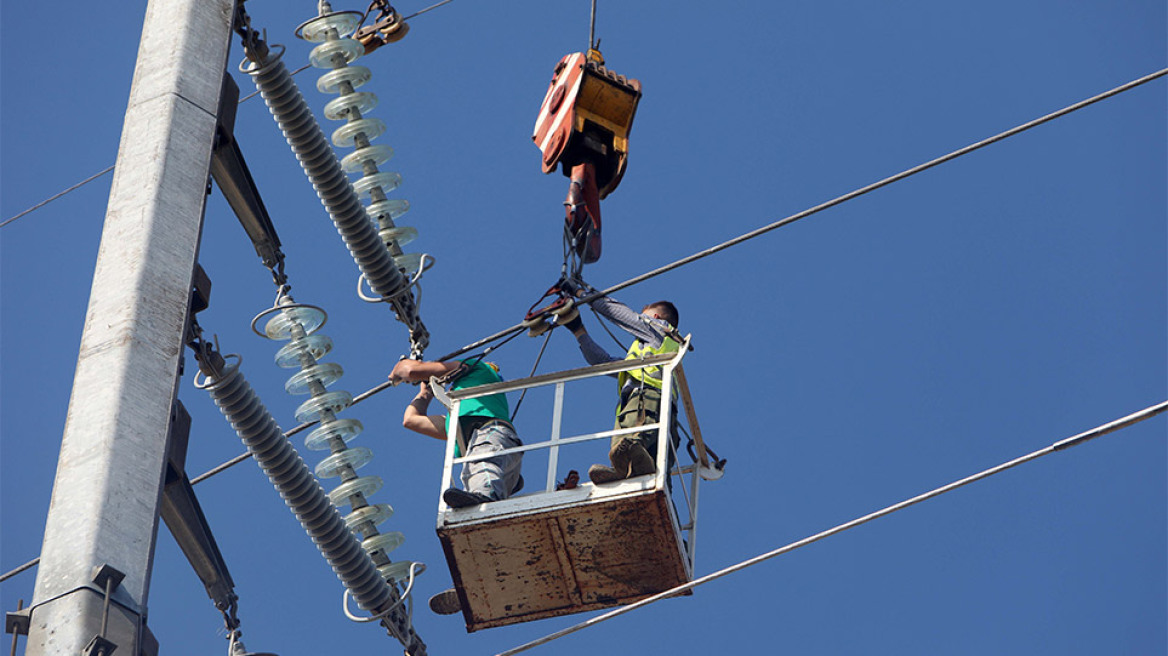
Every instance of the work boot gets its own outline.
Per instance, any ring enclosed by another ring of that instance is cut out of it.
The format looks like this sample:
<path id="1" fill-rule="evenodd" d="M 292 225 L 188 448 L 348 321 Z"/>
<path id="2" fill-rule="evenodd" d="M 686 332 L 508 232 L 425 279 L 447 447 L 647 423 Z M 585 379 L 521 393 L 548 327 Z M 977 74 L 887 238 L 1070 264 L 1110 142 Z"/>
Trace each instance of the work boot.
<path id="1" fill-rule="evenodd" d="M 449 488 L 443 492 L 442 498 L 448 506 L 456 509 L 465 508 L 493 501 L 492 498 L 482 494 L 466 491 L 455 488 Z"/>
<path id="2" fill-rule="evenodd" d="M 620 476 L 620 478 L 628 478 L 630 469 L 630 453 L 634 443 L 627 439 L 621 438 L 610 450 L 609 457 L 612 467 Z"/>
<path id="3" fill-rule="evenodd" d="M 589 479 L 595 484 L 602 484 L 615 482 L 626 478 L 618 473 L 613 467 L 597 464 L 591 466 L 588 471 Z"/>
<path id="4" fill-rule="evenodd" d="M 638 443 L 631 443 L 628 453 L 628 459 L 630 464 L 629 477 L 655 473 L 655 464 L 653 459 L 644 446 Z"/>
<path id="5" fill-rule="evenodd" d="M 444 615 L 449 615 L 461 612 L 462 608 L 456 589 L 448 589 L 436 594 L 429 599 L 429 606 L 434 613 Z"/>

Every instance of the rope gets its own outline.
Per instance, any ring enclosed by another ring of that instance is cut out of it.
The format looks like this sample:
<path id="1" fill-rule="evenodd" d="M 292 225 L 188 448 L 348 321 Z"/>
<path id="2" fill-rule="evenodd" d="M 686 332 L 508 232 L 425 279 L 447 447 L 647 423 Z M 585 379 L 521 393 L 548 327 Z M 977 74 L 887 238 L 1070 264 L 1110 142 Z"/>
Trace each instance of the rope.
<path id="1" fill-rule="evenodd" d="M 620 283 L 603 291 L 593 293 L 581 298 L 578 302 L 584 303 L 629 287 L 792 223 L 812 215 L 914 175 L 1030 129 L 1151 81 L 1168 74 L 1168 69 L 1163 69 L 1140 78 L 960 149 L 798 213 L 787 217 L 727 241 Z M 449 359 L 522 327 L 517 325 L 469 345 L 442 358 Z"/>
<path id="2" fill-rule="evenodd" d="M 597 321 L 609 336 L 610 336 L 622 351 L 627 351 L 628 347 L 624 345 L 608 326 L 606 320 L 593 308 L 589 306 L 595 316 Z"/>
<path id="3" fill-rule="evenodd" d="M 1117 420 L 1056 443 L 1047 447 L 917 496 L 758 556 L 604 614 L 501 653 L 495 656 L 510 656 L 634 610 L 668 597 L 673 596 L 719 578 L 887 515 L 1051 453 L 1069 448 L 1144 420 L 1168 410 L 1168 400 Z"/>
<path id="4" fill-rule="evenodd" d="M 544 341 L 538 354 L 528 378 L 533 377 L 543 356 L 554 330 L 548 330 Z M 510 417 L 510 422 L 513 423 L 527 392 L 531 388 L 524 388 L 516 404 L 515 408 Z"/>

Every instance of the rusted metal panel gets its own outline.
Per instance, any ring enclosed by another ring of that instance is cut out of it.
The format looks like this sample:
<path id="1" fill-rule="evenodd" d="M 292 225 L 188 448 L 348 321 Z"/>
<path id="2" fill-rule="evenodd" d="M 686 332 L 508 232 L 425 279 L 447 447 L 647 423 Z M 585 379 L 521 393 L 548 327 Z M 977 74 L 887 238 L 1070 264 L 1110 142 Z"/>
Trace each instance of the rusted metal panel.
<path id="1" fill-rule="evenodd" d="M 610 607 L 631 602 L 687 582 L 682 543 L 664 490 L 650 490 L 634 495 L 571 503 L 532 513 L 439 527 L 438 531 L 457 588 L 461 596 L 468 631 Z"/>

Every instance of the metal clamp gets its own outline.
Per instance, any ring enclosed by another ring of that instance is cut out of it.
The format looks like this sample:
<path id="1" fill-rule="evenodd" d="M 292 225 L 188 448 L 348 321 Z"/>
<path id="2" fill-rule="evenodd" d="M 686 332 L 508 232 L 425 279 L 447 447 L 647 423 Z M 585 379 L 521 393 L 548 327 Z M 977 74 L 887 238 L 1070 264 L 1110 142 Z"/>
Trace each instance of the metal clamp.
<path id="1" fill-rule="evenodd" d="M 109 656 L 116 651 L 117 645 L 105 637 L 108 626 L 110 599 L 114 588 L 120 584 L 126 575 L 107 564 L 94 567 L 92 579 L 103 591 L 103 606 L 100 632 L 95 636 L 91 640 L 82 651 L 82 656 Z"/>

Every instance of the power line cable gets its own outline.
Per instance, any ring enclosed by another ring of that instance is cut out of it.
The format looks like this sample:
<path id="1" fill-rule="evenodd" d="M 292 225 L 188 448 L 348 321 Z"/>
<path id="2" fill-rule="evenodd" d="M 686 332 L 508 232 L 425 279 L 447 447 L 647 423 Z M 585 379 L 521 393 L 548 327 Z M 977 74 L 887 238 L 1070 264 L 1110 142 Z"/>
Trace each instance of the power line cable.
<path id="1" fill-rule="evenodd" d="M 500 653 L 495 656 L 511 656 L 658 601 L 673 596 L 714 580 L 879 518 L 1030 461 L 1057 451 L 1064 450 L 1152 417 L 1168 410 L 1168 400 L 1122 418 L 1061 441 L 1039 450 L 909 499 L 766 553 L 601 615 L 541 638 Z"/>
<path id="2" fill-rule="evenodd" d="M 914 167 L 772 223 L 618 284 L 603 291 L 590 294 L 580 299 L 580 304 L 642 282 L 789 224 L 932 168 L 1068 114 L 1118 94 L 1132 89 L 1168 74 L 1168 67 L 993 136 Z M 522 328 L 522 323 L 470 344 L 439 359 L 444 361 L 505 336 Z"/>
<path id="3" fill-rule="evenodd" d="M 38 557 L 0 576 L 0 582 L 6 581 L 14 576 L 35 566 L 40 562 L 40 558 Z"/>
<path id="4" fill-rule="evenodd" d="M 18 219 L 77 189 L 94 180 L 114 170 L 113 164 L 99 172 L 29 208 L 3 221 L 0 225 L 1 228 Z"/>
<path id="5" fill-rule="evenodd" d="M 606 290 L 589 294 L 580 299 L 579 304 L 628 287 L 788 224 L 948 161 L 1094 103 L 1168 74 L 1168 69 L 1163 69 L 1035 120 L 920 165 L 768 225 L 611 287 Z M 445 361 L 500 339 L 507 339 L 490 351 L 517 336 L 525 327 L 520 323 L 441 357 L 437 361 Z M 193 479 L 192 484 L 202 481 L 249 458 L 251 454 L 245 453 Z M 354 404 L 382 391 L 392 385 L 385 382 L 355 397 Z M 311 426 L 311 422 L 295 427 L 284 435 L 291 436 Z"/>
<path id="6" fill-rule="evenodd" d="M 18 219 L 77 189 L 94 180 L 112 171 L 115 166 L 111 165 L 105 169 L 66 189 L 27 209 L 7 219 L 0 223 L 0 229 Z M 404 22 L 453 1 L 454 0 L 444 0 L 401 19 Z M 258 89 L 240 99 L 236 104 L 240 104 L 259 94 Z M 312 64 L 307 64 L 292 71 L 290 75 L 295 75 L 309 68 Z"/>
<path id="7" fill-rule="evenodd" d="M 401 19 L 404 22 L 425 13 L 449 3 L 454 0 L 442 0 L 442 1 L 425 8 Z"/>
<path id="8" fill-rule="evenodd" d="M 1168 400 L 1110 423 L 1066 439 L 1040 450 L 889 507 L 727 568 L 610 612 L 569 628 L 502 653 L 496 656 L 509 656 L 607 620 L 667 597 L 680 593 L 747 567 L 873 520 L 1024 463 L 1052 453 L 1070 448 L 1106 434 L 1150 418 L 1168 410 Z M 250 457 L 251 453 L 245 453 L 191 480 L 192 486 Z M 1 583 L 39 563 L 38 557 L 0 576 Z M 386 382 L 354 399 L 365 399 L 390 385 Z M 285 433 L 289 437 L 313 424 L 305 423 Z"/>
<path id="9" fill-rule="evenodd" d="M 996 135 L 818 205 L 727 241 L 620 283 L 602 291 L 593 293 L 581 298 L 579 302 L 583 303 L 634 285 L 796 221 L 911 176 L 979 149 L 1139 86 L 1168 74 L 1167 68 L 1155 72 Z M 505 337 L 514 337 L 525 328 L 522 324 L 517 324 L 459 349 L 438 359 L 444 361 Z M 245 453 L 193 479 L 192 484 L 202 481 L 250 457 L 250 453 Z M 354 398 L 353 405 L 391 386 L 387 381 Z M 4 575 L 1 581 L 37 563 L 37 559 Z M 304 423 L 287 432 L 284 436 L 291 436 L 309 427 L 313 423 Z M 50 199 L 4 222 L 2 226 L 54 199 Z M 418 14 L 451 1 L 445 0 Z M 89 179 L 95 178 L 113 169 L 111 167 Z M 833 533 L 812 536 L 817 540 Z M 645 602 L 638 602 L 630 607 L 638 607 Z M 596 619 L 606 618 L 611 613 Z"/>

